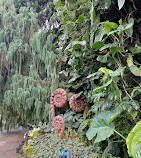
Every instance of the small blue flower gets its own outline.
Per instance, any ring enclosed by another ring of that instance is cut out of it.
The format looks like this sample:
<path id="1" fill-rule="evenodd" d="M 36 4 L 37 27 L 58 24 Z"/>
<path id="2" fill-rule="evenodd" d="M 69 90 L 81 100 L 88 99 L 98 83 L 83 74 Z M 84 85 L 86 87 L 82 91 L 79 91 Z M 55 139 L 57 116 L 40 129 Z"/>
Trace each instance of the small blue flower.
<path id="1" fill-rule="evenodd" d="M 63 150 L 60 156 L 64 156 L 63 155 L 67 157 L 68 157 L 68 153 L 64 151 Z"/>

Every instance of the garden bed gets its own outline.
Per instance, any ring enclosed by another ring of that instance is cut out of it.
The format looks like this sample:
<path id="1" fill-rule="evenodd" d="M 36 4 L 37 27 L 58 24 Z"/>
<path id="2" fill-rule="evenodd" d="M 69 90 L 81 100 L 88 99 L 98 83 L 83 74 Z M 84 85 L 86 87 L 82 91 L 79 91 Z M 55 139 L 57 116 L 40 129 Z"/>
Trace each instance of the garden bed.
<path id="1" fill-rule="evenodd" d="M 64 152 L 68 154 L 67 158 L 100 158 L 103 156 L 100 154 L 96 154 L 93 152 L 94 148 L 92 145 L 88 146 L 83 142 L 81 143 L 77 141 L 74 141 L 70 139 L 60 139 L 57 135 L 59 134 L 53 133 L 46 133 L 42 135 L 39 134 L 41 134 L 41 130 L 37 131 L 32 135 L 33 136 L 28 138 L 30 139 L 26 142 L 25 143 L 23 147 L 23 151 L 24 155 L 28 158 L 59 158 L 61 157 L 61 153 Z M 106 157 L 104 158 L 114 158 L 112 155 L 108 154 L 104 156 Z"/>

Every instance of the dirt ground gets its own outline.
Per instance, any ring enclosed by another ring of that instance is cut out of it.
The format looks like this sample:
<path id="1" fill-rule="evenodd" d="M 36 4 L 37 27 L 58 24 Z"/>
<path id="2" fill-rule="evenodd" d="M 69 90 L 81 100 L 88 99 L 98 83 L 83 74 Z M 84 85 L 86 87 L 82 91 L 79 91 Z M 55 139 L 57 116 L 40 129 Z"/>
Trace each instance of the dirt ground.
<path id="1" fill-rule="evenodd" d="M 22 155 L 16 153 L 16 148 L 21 144 L 24 139 L 23 136 L 24 138 L 24 132 L 18 131 L 16 132 L 4 133 L 0 133 L 0 158 L 22 158 Z"/>

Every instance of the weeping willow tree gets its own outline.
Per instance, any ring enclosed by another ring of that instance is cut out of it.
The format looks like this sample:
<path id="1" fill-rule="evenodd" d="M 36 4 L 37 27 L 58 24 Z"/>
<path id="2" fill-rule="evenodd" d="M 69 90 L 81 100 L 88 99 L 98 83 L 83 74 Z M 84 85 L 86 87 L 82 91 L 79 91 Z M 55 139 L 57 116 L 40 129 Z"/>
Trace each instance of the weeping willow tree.
<path id="1" fill-rule="evenodd" d="M 3 97 L 1 101 L 3 119 L 6 120 L 6 128 L 12 127 L 18 124 L 26 125 L 28 123 L 37 123 L 40 121 L 50 121 L 51 116 L 49 102 L 49 98 L 51 94 L 58 86 L 58 74 L 60 66 L 59 61 L 59 56 L 54 53 L 55 48 L 52 43 L 54 38 L 52 34 L 47 34 L 45 30 L 39 28 L 37 17 L 37 14 L 33 12 L 31 8 L 21 7 L 17 15 L 15 8 L 13 4 L 13 0 L 1 0 L 0 5 L 0 29 L 1 27 L 0 36 L 0 58 L 1 56 L 0 65 L 0 74 L 1 72 L 0 82 L 2 89 L 0 92 L 2 91 Z"/>

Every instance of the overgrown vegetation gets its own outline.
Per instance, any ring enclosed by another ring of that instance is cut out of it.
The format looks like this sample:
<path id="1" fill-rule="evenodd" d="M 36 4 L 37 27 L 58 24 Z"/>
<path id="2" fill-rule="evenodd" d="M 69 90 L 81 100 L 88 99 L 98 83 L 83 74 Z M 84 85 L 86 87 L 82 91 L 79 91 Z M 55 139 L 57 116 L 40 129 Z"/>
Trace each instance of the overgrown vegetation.
<path id="1" fill-rule="evenodd" d="M 39 27 L 36 13 L 32 11 L 32 8 L 24 7 L 19 8 L 19 14 L 17 14 L 14 6 L 13 1 L 1 1 L 1 31 L 0 35 L 1 43 L 1 77 L 3 87 L 2 92 L 3 96 L 1 102 L 2 108 L 2 115 L 4 120 L 6 120 L 6 124 L 7 128 L 15 126 L 17 123 L 20 124 L 25 125 L 30 122 L 33 123 L 41 121 L 50 121 L 50 111 L 49 98 L 51 94 L 58 86 L 58 81 L 57 74 L 60 67 L 59 60 L 60 57 L 55 54 L 54 51 L 55 48 L 53 44 L 54 35 L 50 33 L 47 37 L 46 31 Z"/>
<path id="2" fill-rule="evenodd" d="M 25 155 L 29 158 L 34 157 L 32 158 L 46 157 L 59 158 L 62 152 L 62 151 L 66 151 L 70 157 L 71 156 L 78 158 L 82 158 L 86 157 L 93 158 L 101 158 L 102 156 L 102 154 L 94 153 L 92 144 L 87 145 L 88 139 L 87 142 L 85 137 L 85 141 L 84 143 L 84 138 L 80 137 L 81 139 L 82 140 L 77 140 L 80 138 L 76 135 L 76 131 L 72 131 L 71 128 L 69 131 L 65 131 L 65 135 L 64 135 L 63 139 L 59 139 L 59 133 L 57 132 L 53 133 L 55 132 L 48 133 L 49 131 L 49 127 L 48 129 L 46 125 L 40 125 L 38 128 L 34 127 L 34 129 L 29 131 L 30 135 L 29 139 L 28 140 L 24 145 L 22 149 L 24 154 Z M 105 154 L 105 158 L 115 158 L 110 154 Z"/>
<path id="3" fill-rule="evenodd" d="M 1 74 L 0 79 L 0 95 L 2 111 L 2 119 L 6 120 L 6 127 L 8 128 L 18 124 L 37 123 L 40 121 L 50 122 L 50 114 L 49 98 L 52 92 L 58 87 L 65 88 L 70 96 L 74 93 L 82 94 L 83 93 L 89 102 L 90 108 L 88 113 L 87 120 L 83 122 L 81 113 L 74 113 L 66 109 L 69 107 L 57 110 L 57 114 L 61 114 L 65 118 L 66 128 L 71 128 L 84 133 L 89 140 L 94 139 L 94 153 L 103 154 L 111 154 L 116 157 L 129 157 L 128 154 L 135 158 L 139 158 L 141 154 L 140 150 L 141 142 L 137 141 L 136 148 L 131 149 L 129 144 L 134 144 L 136 135 L 140 135 L 141 131 L 138 127 L 138 123 L 141 119 L 141 100 L 140 96 L 141 92 L 141 35 L 140 37 L 141 29 L 140 4 L 139 0 L 104 0 L 61 0 L 45 1 L 41 0 L 31 1 L 12 0 L 6 1 L 2 0 L 0 3 L 0 49 L 1 47 L 0 55 L 1 59 L 0 70 Z M 129 133 L 134 126 L 137 132 L 134 136 Z M 128 153 L 127 151 L 126 142 L 128 147 Z M 127 137 L 132 139 L 126 139 Z"/>

